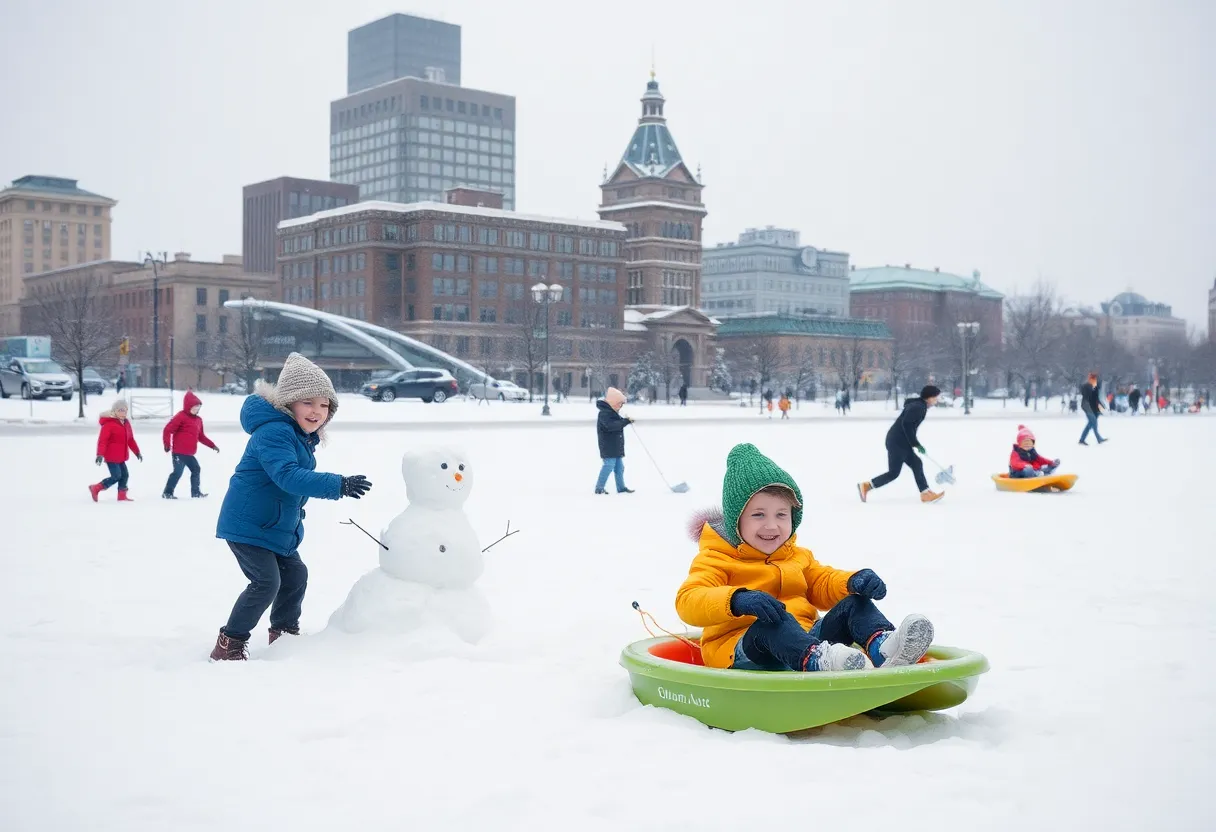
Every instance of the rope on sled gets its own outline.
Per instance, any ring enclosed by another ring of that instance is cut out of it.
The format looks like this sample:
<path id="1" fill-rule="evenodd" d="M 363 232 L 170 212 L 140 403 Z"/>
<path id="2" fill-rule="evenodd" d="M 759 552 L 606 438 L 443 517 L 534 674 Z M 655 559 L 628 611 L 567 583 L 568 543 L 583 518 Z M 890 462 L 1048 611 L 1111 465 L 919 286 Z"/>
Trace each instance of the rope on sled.
<path id="1" fill-rule="evenodd" d="M 680 641 L 694 650 L 700 650 L 699 645 L 685 636 L 671 632 L 662 627 L 653 616 L 653 615 L 641 608 L 638 602 L 634 601 L 631 606 L 637 611 L 644 627 L 649 635 L 653 638 L 659 637 L 651 628 L 652 623 L 655 628 L 663 633 Z"/>

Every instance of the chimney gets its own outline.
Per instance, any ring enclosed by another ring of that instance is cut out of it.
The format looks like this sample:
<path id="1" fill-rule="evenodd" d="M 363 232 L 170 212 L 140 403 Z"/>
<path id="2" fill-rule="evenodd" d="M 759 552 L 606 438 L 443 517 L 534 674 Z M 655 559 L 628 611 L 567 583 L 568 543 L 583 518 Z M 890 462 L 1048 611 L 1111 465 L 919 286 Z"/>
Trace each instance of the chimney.
<path id="1" fill-rule="evenodd" d="M 174 262 L 189 262 L 192 255 L 188 252 L 176 252 L 174 255 Z"/>

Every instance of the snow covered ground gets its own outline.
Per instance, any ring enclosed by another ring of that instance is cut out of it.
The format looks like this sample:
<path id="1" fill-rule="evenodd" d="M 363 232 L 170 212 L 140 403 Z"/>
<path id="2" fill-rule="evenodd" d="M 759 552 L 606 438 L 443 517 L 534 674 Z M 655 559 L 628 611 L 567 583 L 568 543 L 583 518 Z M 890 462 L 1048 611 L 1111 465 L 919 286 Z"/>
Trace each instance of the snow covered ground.
<path id="1" fill-rule="evenodd" d="M 455 442 L 469 450 L 479 477 L 466 509 L 485 546 L 510 523 L 523 531 L 490 550 L 480 586 L 494 608 L 497 629 L 478 647 L 428 650 L 382 638 L 309 636 L 266 647 L 264 623 L 249 663 L 209 664 L 205 657 L 244 579 L 213 528 L 224 486 L 245 441 L 233 421 L 239 398 L 211 396 L 203 413 L 222 454 L 200 449 L 208 501 L 158 499 L 169 465 L 154 424 L 136 424 L 146 461 L 132 463 L 132 504 L 89 502 L 95 430 L 0 424 L 0 662 L 0 828 L 7 830 L 297 830 L 480 829 L 636 830 L 805 828 L 1198 830 L 1216 828 L 1216 809 L 1204 791 L 1216 776 L 1216 646 L 1211 471 L 1216 468 L 1216 421 L 1206 415 L 1104 418 L 1109 445 L 1077 447 L 1081 418 L 1036 418 L 981 402 L 981 419 L 934 411 L 920 434 L 935 459 L 955 465 L 959 483 L 938 506 L 920 506 L 909 474 L 861 505 L 853 483 L 881 471 L 886 414 L 839 419 L 828 409 L 813 418 L 691 421 L 677 408 L 639 408 L 641 435 L 671 481 L 688 480 L 688 494 L 668 493 L 633 435 L 627 438 L 627 478 L 638 494 L 597 497 L 591 491 L 598 464 L 586 402 L 538 432 L 488 415 L 540 407 L 442 405 L 455 430 L 425 424 L 435 406 L 344 402 L 320 467 L 370 477 L 376 487 L 364 501 L 311 502 L 303 553 L 312 573 L 302 626 L 317 634 L 360 576 L 377 565 L 377 547 L 341 519 L 378 530 L 404 508 L 400 453 L 419 444 Z M 670 629 L 679 629 L 672 600 L 696 547 L 684 536 L 687 515 L 717 499 L 727 449 L 750 440 L 791 469 L 809 501 L 799 539 L 836 567 L 873 567 L 891 587 L 883 608 L 892 619 L 917 610 L 933 617 L 940 642 L 982 650 L 993 664 L 971 700 L 951 713 L 875 720 L 862 717 L 797 738 L 715 731 L 670 712 L 639 706 L 616 659 L 623 644 L 646 636 L 629 604 L 636 599 Z M 1003 468 L 1019 420 L 1037 430 L 1040 449 L 1082 476 L 1073 493 L 1045 496 L 996 493 L 987 476 Z M 423 424 L 343 431 L 343 421 L 410 420 Z M 0 419 L 23 418 L 29 403 L 6 401 Z M 39 411 L 76 409 L 57 403 L 35 403 Z M 730 411 L 706 404 L 683 413 Z"/>

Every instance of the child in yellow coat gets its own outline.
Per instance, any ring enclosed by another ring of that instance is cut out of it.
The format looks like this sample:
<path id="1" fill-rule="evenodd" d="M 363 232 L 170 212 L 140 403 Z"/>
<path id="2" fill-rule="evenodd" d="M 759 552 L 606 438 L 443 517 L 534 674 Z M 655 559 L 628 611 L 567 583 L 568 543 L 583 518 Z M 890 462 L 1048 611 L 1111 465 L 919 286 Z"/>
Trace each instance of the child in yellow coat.
<path id="1" fill-rule="evenodd" d="M 701 547 L 676 598 L 676 610 L 685 623 L 703 628 L 701 643 L 703 660 L 708 667 L 754 670 L 856 670 L 914 664 L 926 654 L 934 636 L 933 626 L 925 616 L 913 613 L 896 629 L 872 603 L 886 596 L 886 584 L 869 568 L 852 573 L 820 564 L 810 550 L 798 546 L 795 534 L 803 513 L 801 492 L 791 476 L 749 444 L 739 444 L 729 452 L 723 485 L 722 512 L 697 519 L 695 530 Z"/>

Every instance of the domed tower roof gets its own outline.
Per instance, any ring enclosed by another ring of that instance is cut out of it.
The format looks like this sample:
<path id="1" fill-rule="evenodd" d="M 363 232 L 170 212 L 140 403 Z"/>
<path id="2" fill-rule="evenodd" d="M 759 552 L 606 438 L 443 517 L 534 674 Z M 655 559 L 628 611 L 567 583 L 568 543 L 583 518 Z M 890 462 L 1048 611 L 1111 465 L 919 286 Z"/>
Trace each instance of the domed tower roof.
<path id="1" fill-rule="evenodd" d="M 662 178 L 683 161 L 675 142 L 666 124 L 664 113 L 665 101 L 653 72 L 641 99 L 642 113 L 635 131 L 622 158 L 622 163 L 627 165 L 640 178 Z"/>

